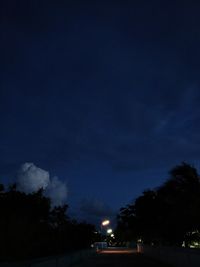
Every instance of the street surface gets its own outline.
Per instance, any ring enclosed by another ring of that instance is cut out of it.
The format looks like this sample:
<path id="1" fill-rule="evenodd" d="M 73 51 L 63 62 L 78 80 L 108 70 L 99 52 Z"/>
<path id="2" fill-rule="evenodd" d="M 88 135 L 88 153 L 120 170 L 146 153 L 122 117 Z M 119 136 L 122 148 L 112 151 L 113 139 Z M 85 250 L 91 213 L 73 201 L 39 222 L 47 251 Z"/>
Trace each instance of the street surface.
<path id="1" fill-rule="evenodd" d="M 95 255 L 88 259 L 80 265 L 78 266 L 81 267 L 167 267 L 169 266 L 148 258 L 141 254 L 136 251 L 137 250 L 123 249 L 114 248 L 112 249 L 107 249 L 99 252 Z"/>

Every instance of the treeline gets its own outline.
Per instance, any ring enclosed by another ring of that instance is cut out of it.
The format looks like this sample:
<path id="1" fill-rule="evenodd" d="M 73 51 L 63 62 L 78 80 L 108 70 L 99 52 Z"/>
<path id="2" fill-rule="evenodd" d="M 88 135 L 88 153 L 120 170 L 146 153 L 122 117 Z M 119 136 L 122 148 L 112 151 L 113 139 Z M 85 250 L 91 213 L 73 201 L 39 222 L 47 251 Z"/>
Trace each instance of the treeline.
<path id="1" fill-rule="evenodd" d="M 50 199 L 44 196 L 42 189 L 35 193 L 27 194 L 18 191 L 15 185 L 10 186 L 9 190 L 4 190 L 4 187 L 1 183 L 0 188 L 0 261 L 23 259 L 66 253 L 70 251 L 89 247 L 94 240 L 95 236 L 95 226 L 85 223 L 79 223 L 74 220 L 71 220 L 66 214 L 68 206 L 67 205 L 51 208 Z"/>
<path id="2" fill-rule="evenodd" d="M 180 246 L 184 245 L 187 247 L 190 243 L 200 244 L 200 180 L 196 169 L 192 166 L 186 163 L 182 163 L 181 165 L 175 167 L 170 171 L 170 175 L 168 180 L 158 188 L 151 190 L 144 191 L 142 195 L 137 198 L 134 202 L 121 209 L 117 218 L 117 225 L 116 234 L 119 240 L 124 241 L 128 241 L 141 239 L 144 243 L 158 245 L 171 245 Z"/>

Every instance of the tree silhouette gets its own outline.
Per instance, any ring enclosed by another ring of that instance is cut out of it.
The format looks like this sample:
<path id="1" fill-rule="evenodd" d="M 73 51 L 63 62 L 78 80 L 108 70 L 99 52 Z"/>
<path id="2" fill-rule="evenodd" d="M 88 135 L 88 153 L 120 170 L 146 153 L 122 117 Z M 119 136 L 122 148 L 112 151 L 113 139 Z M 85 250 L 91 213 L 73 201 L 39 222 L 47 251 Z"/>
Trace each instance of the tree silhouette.
<path id="1" fill-rule="evenodd" d="M 18 191 L 16 185 L 14 184 L 9 187 L 8 191 L 4 190 L 4 186 L 0 185 L 0 248 L 0 260 L 12 260 L 29 258 L 65 253 L 70 250 L 85 248 L 90 246 L 93 241 L 93 237 L 95 229 L 94 226 L 89 225 L 72 221 L 67 215 L 67 205 L 55 207 L 51 209 L 51 200 L 43 195 L 43 190 L 41 189 L 37 192 L 27 194 Z"/>
<path id="2" fill-rule="evenodd" d="M 189 240 L 188 233 L 195 231 L 200 231 L 200 216 L 199 212 L 200 208 L 200 185 L 199 176 L 196 169 L 192 166 L 183 162 L 182 164 L 175 167 L 170 171 L 170 178 L 162 185 L 158 189 L 144 191 L 142 195 L 137 198 L 134 203 L 131 204 L 120 210 L 118 217 L 118 225 L 117 230 L 119 234 L 125 233 L 129 233 L 129 237 L 142 238 L 144 242 L 149 243 L 171 245 L 181 245 L 184 240 L 187 246 Z"/>

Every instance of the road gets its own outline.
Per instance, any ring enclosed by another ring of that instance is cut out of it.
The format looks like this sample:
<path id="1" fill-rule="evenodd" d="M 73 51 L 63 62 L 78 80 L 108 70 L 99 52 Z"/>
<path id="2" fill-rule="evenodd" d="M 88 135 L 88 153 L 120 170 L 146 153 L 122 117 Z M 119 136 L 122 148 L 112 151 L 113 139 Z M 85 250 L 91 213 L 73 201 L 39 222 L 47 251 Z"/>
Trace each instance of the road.
<path id="1" fill-rule="evenodd" d="M 79 267 L 169 267 L 169 266 L 153 260 L 148 258 L 143 255 L 136 252 L 136 250 L 122 249 L 107 249 L 109 250 L 104 250 L 91 257 L 81 264 Z"/>

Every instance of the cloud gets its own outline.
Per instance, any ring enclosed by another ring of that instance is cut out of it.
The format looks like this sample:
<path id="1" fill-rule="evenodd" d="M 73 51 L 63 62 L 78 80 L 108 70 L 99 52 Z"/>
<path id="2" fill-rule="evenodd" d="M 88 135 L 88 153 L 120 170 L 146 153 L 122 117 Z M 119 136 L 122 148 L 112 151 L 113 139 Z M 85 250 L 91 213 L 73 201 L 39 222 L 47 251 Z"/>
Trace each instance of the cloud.
<path id="1" fill-rule="evenodd" d="M 42 188 L 45 189 L 46 189 L 50 182 L 50 179 L 49 172 L 46 171 L 36 166 L 32 163 L 24 163 L 19 170 L 17 176 L 17 185 L 19 190 L 27 193 L 31 193 L 37 191 Z"/>
<path id="2" fill-rule="evenodd" d="M 44 188 L 44 194 L 49 197 L 50 197 L 51 201 L 51 206 L 56 206 L 63 205 L 65 202 L 67 198 L 67 187 L 65 183 L 60 180 L 56 177 L 50 178 L 50 176 L 49 172 L 38 167 L 32 163 L 24 163 L 20 168 L 17 174 L 17 189 L 26 193 L 30 193 L 35 192 L 42 188 L 43 190 Z"/>
<path id="3" fill-rule="evenodd" d="M 56 177 L 53 177 L 46 190 L 46 195 L 51 198 L 52 202 L 54 205 L 55 206 L 63 205 L 64 204 L 67 197 L 67 187 L 65 183 L 60 180 Z"/>

